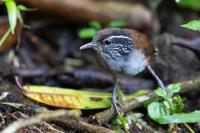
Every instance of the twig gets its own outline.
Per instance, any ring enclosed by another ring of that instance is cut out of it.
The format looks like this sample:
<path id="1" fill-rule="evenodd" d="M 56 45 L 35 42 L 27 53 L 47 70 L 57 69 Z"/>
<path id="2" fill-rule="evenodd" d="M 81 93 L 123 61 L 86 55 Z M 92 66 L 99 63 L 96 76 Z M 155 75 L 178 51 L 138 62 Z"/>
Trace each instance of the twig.
<path id="1" fill-rule="evenodd" d="M 0 126 L 2 126 L 5 122 L 4 115 L 3 117 L 2 113 L 0 113 Z"/>
<path id="2" fill-rule="evenodd" d="M 153 92 L 150 92 L 146 94 L 135 98 L 127 101 L 121 104 L 122 110 L 123 112 L 127 112 L 134 109 L 141 107 L 144 103 L 159 97 Z M 92 121 L 95 121 L 99 123 L 99 124 L 103 124 L 108 122 L 114 115 L 116 115 L 113 110 L 109 108 L 109 109 L 106 110 L 96 114 L 93 116 L 92 117 Z M 197 90 L 200 88 L 200 77 L 193 80 L 192 80 L 181 82 L 180 83 L 182 90 L 181 88 L 181 93 L 189 92 Z"/>
<path id="3" fill-rule="evenodd" d="M 65 125 L 75 129 L 82 132 L 93 133 L 115 133 L 113 130 L 100 126 L 90 124 L 80 120 L 70 119 L 57 119 L 56 121 L 64 123 Z"/>
<path id="4" fill-rule="evenodd" d="M 19 111 L 12 113 L 11 116 L 16 119 L 19 120 L 20 118 L 19 117 L 26 119 L 30 118 L 29 117 L 21 112 L 17 112 Z M 40 130 L 42 129 L 40 129 L 33 125 L 33 126 L 28 127 L 31 131 L 32 129 L 32 128 L 38 132 L 40 133 L 44 133 Z M 18 115 L 20 116 L 17 116 Z"/>
<path id="5" fill-rule="evenodd" d="M 59 110 L 55 111 L 42 113 L 36 116 L 29 119 L 21 119 L 16 121 L 11 124 L 0 133 L 14 133 L 21 128 L 31 125 L 36 124 L 44 120 L 56 119 L 55 118 L 57 117 L 64 116 L 68 113 L 67 112 L 66 110 Z"/>
<path id="6" fill-rule="evenodd" d="M 190 133 L 195 133 L 191 127 L 186 123 L 184 123 L 184 124 Z"/>

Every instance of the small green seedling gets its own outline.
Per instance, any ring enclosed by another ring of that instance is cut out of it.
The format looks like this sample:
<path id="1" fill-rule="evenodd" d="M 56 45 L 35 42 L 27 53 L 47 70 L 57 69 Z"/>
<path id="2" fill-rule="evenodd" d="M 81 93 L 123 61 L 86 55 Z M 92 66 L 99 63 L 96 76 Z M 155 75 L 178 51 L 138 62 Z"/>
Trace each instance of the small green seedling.
<path id="1" fill-rule="evenodd" d="M 128 121 L 126 116 L 125 118 L 124 115 L 125 114 L 121 114 L 118 116 L 117 117 L 114 122 L 115 124 L 116 125 L 120 127 L 122 127 L 122 129 L 128 132 L 129 129 L 127 121 Z"/>
<path id="2" fill-rule="evenodd" d="M 185 99 L 182 98 L 178 95 L 173 96 L 174 94 L 179 92 L 181 89 L 180 84 L 172 84 L 167 87 L 168 88 L 166 93 L 160 88 L 159 87 L 156 91 L 155 89 L 156 96 L 157 95 L 163 98 L 165 100 L 150 103 L 148 106 L 148 114 L 150 117 L 152 119 L 157 122 L 161 124 L 165 124 L 184 123 L 191 123 L 200 122 L 200 111 L 196 111 L 188 113 L 185 113 L 183 112 L 184 104 Z"/>
<path id="3" fill-rule="evenodd" d="M 23 20 L 21 16 L 21 11 L 33 11 L 37 9 L 31 9 L 26 7 L 22 5 L 17 5 L 15 1 L 13 0 L 3 0 L 4 3 L 6 7 L 8 13 L 8 17 L 10 26 L 4 35 L 1 39 L 0 42 L 0 47 L 6 39 L 10 33 L 14 34 L 14 32 L 17 22 L 18 19 L 20 23 L 23 27 L 24 25 Z"/>

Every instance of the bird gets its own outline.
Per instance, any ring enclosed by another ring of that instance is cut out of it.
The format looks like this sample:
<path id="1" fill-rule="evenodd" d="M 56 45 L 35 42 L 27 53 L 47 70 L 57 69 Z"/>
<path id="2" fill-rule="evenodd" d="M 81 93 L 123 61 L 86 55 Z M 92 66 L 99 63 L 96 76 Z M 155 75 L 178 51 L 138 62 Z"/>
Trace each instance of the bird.
<path id="1" fill-rule="evenodd" d="M 101 68 L 114 77 L 115 81 L 114 90 L 113 88 L 112 97 L 112 104 L 118 115 L 120 114 L 120 111 L 118 105 L 117 107 L 118 103 L 116 96 L 116 90 L 119 83 L 120 78 L 123 77 L 132 77 L 143 71 L 147 68 L 153 76 L 157 81 L 161 88 L 165 89 L 164 85 L 160 79 L 154 71 L 150 65 L 151 59 L 154 53 L 155 49 L 154 44 L 153 46 L 152 42 L 148 36 L 140 32 L 133 29 L 110 28 L 106 28 L 98 31 L 95 36 L 90 43 L 85 44 L 79 48 L 82 51 L 87 49 L 91 49 L 95 51 L 95 54 L 97 62 Z"/>

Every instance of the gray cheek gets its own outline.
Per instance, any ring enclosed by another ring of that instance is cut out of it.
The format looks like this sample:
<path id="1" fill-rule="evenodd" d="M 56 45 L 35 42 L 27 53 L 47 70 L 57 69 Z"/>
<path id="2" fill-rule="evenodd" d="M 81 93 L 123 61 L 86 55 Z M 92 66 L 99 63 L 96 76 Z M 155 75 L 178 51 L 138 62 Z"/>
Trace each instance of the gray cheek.
<path id="1" fill-rule="evenodd" d="M 110 59 L 114 59 L 115 60 L 120 57 L 121 57 L 121 55 L 119 51 L 120 51 L 120 47 L 118 47 L 106 46 L 106 48 L 105 46 L 103 50 L 102 48 L 102 56 L 106 56 L 106 58 Z"/>
<path id="2" fill-rule="evenodd" d="M 111 51 L 111 55 L 113 58 L 117 58 L 123 56 L 117 51 L 113 51 L 112 53 Z"/>
<path id="3" fill-rule="evenodd" d="M 111 47 L 112 55 L 116 57 L 117 58 L 121 57 L 122 56 L 123 56 L 124 51 L 123 53 L 124 49 L 124 48 L 122 44 L 116 44 Z"/>
<path id="4" fill-rule="evenodd" d="M 123 49 L 123 45 L 121 44 L 114 44 L 110 46 L 110 49 L 112 49 L 116 51 L 120 51 L 121 49 L 122 47 Z"/>

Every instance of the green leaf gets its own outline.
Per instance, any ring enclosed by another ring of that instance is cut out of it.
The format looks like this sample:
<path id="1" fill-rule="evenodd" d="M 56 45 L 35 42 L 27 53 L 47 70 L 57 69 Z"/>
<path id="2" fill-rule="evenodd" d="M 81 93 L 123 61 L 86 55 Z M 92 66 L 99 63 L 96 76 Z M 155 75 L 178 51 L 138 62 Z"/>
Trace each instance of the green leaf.
<path id="1" fill-rule="evenodd" d="M 199 0 L 175 0 L 180 7 L 182 7 L 191 8 L 191 9 L 200 11 L 200 4 Z"/>
<path id="2" fill-rule="evenodd" d="M 163 89 L 160 88 L 160 87 L 155 90 L 155 93 L 159 96 L 163 97 L 164 99 L 168 99 L 172 97 L 174 93 L 176 93 L 180 91 L 181 89 L 180 84 L 170 84 L 169 86 L 168 84 L 167 91 L 166 93 Z"/>
<path id="3" fill-rule="evenodd" d="M 17 21 L 17 8 L 16 4 L 14 0 L 5 0 L 5 4 L 7 9 L 9 21 L 11 29 L 11 32 L 14 33 L 15 28 Z"/>
<path id="4" fill-rule="evenodd" d="M 193 111 L 195 112 L 185 113 L 181 113 L 170 115 L 162 115 L 155 120 L 156 121 L 161 124 L 166 124 L 181 123 L 193 123 L 200 122 L 200 111 Z"/>
<path id="5" fill-rule="evenodd" d="M 200 20 L 193 20 L 185 24 L 181 25 L 182 27 L 186 28 L 197 31 L 200 31 Z M 199 1 L 199 3 L 200 3 L 200 2 Z"/>
<path id="6" fill-rule="evenodd" d="M 94 109 L 107 108 L 111 106 L 111 93 L 101 92 L 95 91 L 77 90 L 68 88 L 64 88 L 52 87 L 44 86 L 26 85 L 28 86 L 23 86 L 23 94 L 28 97 L 38 102 L 53 106 L 65 108 L 69 108 L 86 109 Z"/>
<path id="7" fill-rule="evenodd" d="M 22 11 L 36 11 L 38 9 L 34 8 L 27 8 L 26 6 L 22 5 L 18 5 L 17 8 Z"/>
<path id="8" fill-rule="evenodd" d="M 126 117 L 123 113 L 119 115 L 114 119 L 113 120 L 114 125 L 118 126 L 116 127 L 122 127 L 120 128 L 124 130 L 128 133 L 129 133 L 129 131 L 132 125 L 132 123 L 133 123 L 137 122 L 134 120 L 138 119 L 139 116 L 141 116 L 141 114 L 136 114 L 131 112 L 131 113 L 126 114 Z M 118 132 L 120 133 L 123 131 Z"/>
<path id="9" fill-rule="evenodd" d="M 176 113 L 181 113 L 184 107 L 184 103 L 185 99 L 182 98 L 178 95 L 174 97 L 172 101 L 173 106 L 174 104 L 174 109 L 176 109 L 172 111 Z"/>
<path id="10" fill-rule="evenodd" d="M 166 100 L 164 100 L 163 103 L 168 110 L 170 110 L 171 106 L 170 102 Z M 170 98 L 170 100 L 171 100 L 171 99 Z"/>
<path id="11" fill-rule="evenodd" d="M 120 114 L 118 117 L 118 118 L 120 122 L 121 127 L 122 125 L 122 128 L 126 130 L 127 128 L 127 121 L 123 114 Z"/>
<path id="12" fill-rule="evenodd" d="M 85 29 L 81 29 L 79 32 L 79 37 L 83 39 L 87 39 L 92 38 L 96 35 L 97 30 L 93 28 L 83 28 Z"/>
<path id="13" fill-rule="evenodd" d="M 70 108 L 89 109 L 94 109 L 107 108 L 111 106 L 112 100 L 111 102 L 112 96 L 112 94 L 107 92 L 90 91 L 84 90 L 79 90 L 67 88 L 52 87 L 44 86 L 28 85 L 24 85 L 22 90 L 24 95 L 38 102 L 53 106 L 60 107 Z M 127 100 L 129 100 L 128 96 L 125 95 L 126 98 L 127 96 Z M 137 98 L 137 96 L 134 97 Z"/>
<path id="14" fill-rule="evenodd" d="M 148 114 L 150 117 L 151 118 L 156 121 L 157 121 L 157 118 L 158 120 L 161 116 L 165 115 L 169 115 L 169 113 L 165 106 L 164 105 L 164 104 L 157 102 L 153 102 L 149 104 L 148 107 Z"/>
<path id="15" fill-rule="evenodd" d="M 101 29 L 101 25 L 98 21 L 94 20 L 90 22 L 90 26 L 98 30 Z"/>
<path id="16" fill-rule="evenodd" d="M 162 103 L 156 102 L 152 102 L 152 103 L 148 105 L 148 114 L 150 117 L 152 119 L 157 122 L 161 124 L 165 124 L 182 123 L 191 123 L 200 122 L 200 111 L 196 111 L 188 113 L 175 113 L 171 115 L 170 114 L 168 108 Z"/>
<path id="17" fill-rule="evenodd" d="M 169 86 L 168 84 L 167 91 L 167 95 L 170 97 L 174 96 L 172 95 L 180 91 L 181 89 L 181 88 L 180 84 L 170 84 Z"/>
<path id="18" fill-rule="evenodd" d="M 164 98 L 168 97 L 167 96 L 166 92 L 162 89 L 160 87 L 155 90 L 156 95 L 160 96 Z"/>
<path id="19" fill-rule="evenodd" d="M 127 26 L 128 24 L 126 22 L 122 21 L 111 21 L 108 25 L 108 27 L 114 27 L 118 28 Z"/>

